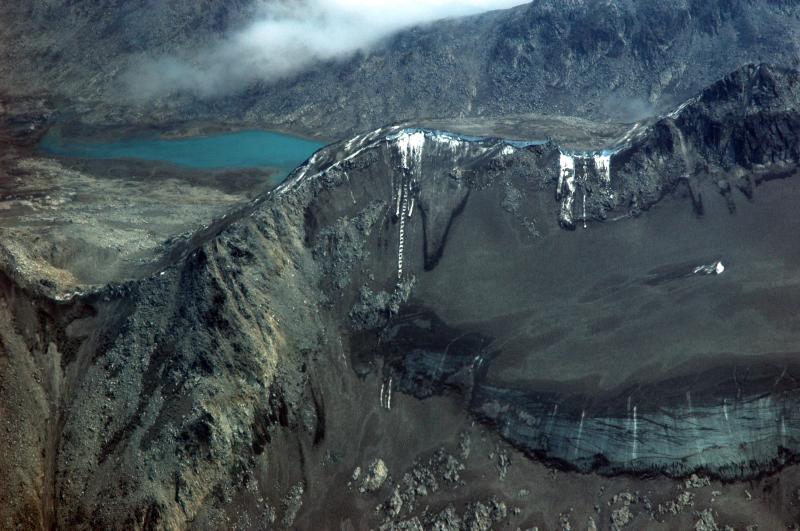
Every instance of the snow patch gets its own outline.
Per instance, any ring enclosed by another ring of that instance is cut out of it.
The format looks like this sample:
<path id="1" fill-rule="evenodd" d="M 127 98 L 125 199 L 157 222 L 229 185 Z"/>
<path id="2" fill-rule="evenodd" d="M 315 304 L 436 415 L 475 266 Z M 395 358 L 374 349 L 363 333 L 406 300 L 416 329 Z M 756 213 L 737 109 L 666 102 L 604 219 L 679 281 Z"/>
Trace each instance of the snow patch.
<path id="1" fill-rule="evenodd" d="M 399 135 L 396 140 L 397 147 L 401 156 L 402 168 L 406 170 L 411 170 L 412 166 L 417 167 L 421 161 L 422 150 L 425 143 L 425 133 L 421 131 L 406 131 Z"/>
<path id="2" fill-rule="evenodd" d="M 676 119 L 679 115 L 688 105 L 692 104 L 697 101 L 697 97 L 693 97 L 680 104 L 679 106 L 667 115 L 669 118 Z"/>
<path id="3" fill-rule="evenodd" d="M 720 275 L 725 271 L 725 267 L 721 261 L 716 261 L 710 264 L 699 265 L 692 270 L 694 274 Z"/>

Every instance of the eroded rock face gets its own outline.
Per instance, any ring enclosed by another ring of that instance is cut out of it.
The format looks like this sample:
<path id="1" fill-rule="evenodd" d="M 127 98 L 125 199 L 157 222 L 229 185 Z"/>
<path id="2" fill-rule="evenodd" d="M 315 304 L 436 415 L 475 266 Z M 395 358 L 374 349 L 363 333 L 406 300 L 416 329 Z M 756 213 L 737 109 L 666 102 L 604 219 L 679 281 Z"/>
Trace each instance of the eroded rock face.
<path id="1" fill-rule="evenodd" d="M 379 489 L 385 482 L 389 472 L 384 461 L 379 458 L 375 458 L 367 467 L 360 489 L 361 493 L 369 492 L 373 492 Z"/>
<path id="2" fill-rule="evenodd" d="M 750 65 L 734 72 L 707 88 L 698 96 L 689 100 L 650 127 L 645 135 L 640 135 L 615 157 L 614 167 L 624 174 L 638 178 L 621 180 L 633 186 L 618 190 L 620 200 L 644 209 L 666 191 L 680 186 L 686 189 L 698 213 L 702 215 L 704 198 L 700 185 L 704 179 L 716 183 L 716 189 L 726 200 L 732 212 L 736 207 L 732 191 L 737 189 L 748 198 L 752 198 L 756 185 L 764 180 L 778 178 L 792 173 L 800 159 L 798 114 L 800 80 L 797 71 Z"/>
<path id="3" fill-rule="evenodd" d="M 311 393 L 301 369 L 305 352 L 319 348 L 322 322 L 316 310 L 303 301 L 319 299 L 317 270 L 302 240 L 302 213 L 284 208 L 259 213 L 225 231 L 226 235 L 202 247 L 163 274 L 121 286 L 111 286 L 78 302 L 53 303 L 29 293 L 31 310 L 9 303 L 16 288 L 4 277 L 3 300 L 9 304 L 9 328 L 3 331 L 4 353 L 10 360 L 32 356 L 37 364 L 48 364 L 47 341 L 52 341 L 60 353 L 60 367 L 48 371 L 59 378 L 43 387 L 43 425 L 35 435 L 44 442 L 42 464 L 22 470 L 47 477 L 39 489 L 14 481 L 6 492 L 29 492 L 36 501 L 18 508 L 11 500 L 2 507 L 14 521 L 31 521 L 31 527 L 184 528 L 188 520 L 201 519 L 214 525 L 215 504 L 228 502 L 244 481 L 262 489 L 252 472 L 256 462 L 264 458 L 274 429 L 297 429 L 312 439 L 324 432 L 323 407 L 305 394 Z M 281 516 L 290 524 L 301 502 L 303 483 L 271 498 L 288 500 Z M 18 394 L 26 385 L 19 371 L 2 371 L 2 388 Z M 22 464 L 2 457 L 2 470 L 14 470 Z M 22 414 L 7 419 L 14 425 L 26 423 Z"/>

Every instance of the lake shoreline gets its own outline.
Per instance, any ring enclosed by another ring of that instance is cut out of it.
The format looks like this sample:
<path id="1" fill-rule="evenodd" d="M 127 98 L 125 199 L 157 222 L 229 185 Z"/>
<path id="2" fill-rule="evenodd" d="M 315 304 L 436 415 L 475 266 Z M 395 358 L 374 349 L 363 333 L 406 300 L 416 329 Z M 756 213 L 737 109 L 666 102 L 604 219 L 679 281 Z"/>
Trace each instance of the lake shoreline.
<path id="1" fill-rule="evenodd" d="M 153 131 L 140 130 L 135 134 L 130 130 L 106 130 L 102 133 L 79 131 L 68 125 L 51 127 L 38 143 L 36 150 L 41 154 L 63 158 L 118 160 L 125 159 L 166 163 L 187 168 L 206 170 L 232 170 L 248 168 L 276 168 L 288 173 L 325 145 L 319 142 L 279 132 L 254 129 L 193 136 L 189 135 L 169 136 Z"/>

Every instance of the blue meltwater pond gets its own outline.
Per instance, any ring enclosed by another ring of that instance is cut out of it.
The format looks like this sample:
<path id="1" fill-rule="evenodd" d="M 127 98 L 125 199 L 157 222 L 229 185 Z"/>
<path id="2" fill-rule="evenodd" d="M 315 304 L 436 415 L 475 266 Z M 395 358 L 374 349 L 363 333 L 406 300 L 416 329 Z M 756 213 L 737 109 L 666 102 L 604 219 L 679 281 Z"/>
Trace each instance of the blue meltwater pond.
<path id="1" fill-rule="evenodd" d="M 109 142 L 101 141 L 72 140 L 52 131 L 45 136 L 39 146 L 42 151 L 58 156 L 103 159 L 135 159 L 166 162 L 195 169 L 237 169 L 267 166 L 282 169 L 286 174 L 326 144 L 272 131 L 250 130 L 197 137 L 170 139 L 157 136 L 146 136 L 132 137 Z"/>

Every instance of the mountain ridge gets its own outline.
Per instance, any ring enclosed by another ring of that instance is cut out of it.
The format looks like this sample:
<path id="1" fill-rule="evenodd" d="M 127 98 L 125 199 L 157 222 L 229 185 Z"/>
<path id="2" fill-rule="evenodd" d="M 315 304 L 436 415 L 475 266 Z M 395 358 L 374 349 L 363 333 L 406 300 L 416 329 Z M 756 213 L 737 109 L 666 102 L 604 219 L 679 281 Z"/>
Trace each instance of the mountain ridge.
<path id="1" fill-rule="evenodd" d="M 49 99 L 65 118 L 83 120 L 93 124 L 162 124 L 213 117 L 226 122 L 272 127 L 321 136 L 347 136 L 391 122 L 432 117 L 485 116 L 539 112 L 631 121 L 659 111 L 688 97 L 721 76 L 747 62 L 769 62 L 789 67 L 797 64 L 800 12 L 793 2 L 738 0 L 712 3 L 690 0 L 636 2 L 625 0 L 609 3 L 594 0 L 586 2 L 539 2 L 477 16 L 442 21 L 397 33 L 367 53 L 316 65 L 310 70 L 275 83 L 251 85 L 235 95 L 205 101 L 178 94 L 138 104 L 125 97 L 121 74 L 149 52 L 162 52 L 169 43 L 190 51 L 195 40 L 212 38 L 246 20 L 252 6 L 246 2 L 226 7 L 212 3 L 208 12 L 197 12 L 182 3 L 192 34 L 175 29 L 170 37 L 157 33 L 141 42 L 129 42 L 137 32 L 117 34 L 107 30 L 122 22 L 100 17 L 97 29 L 91 13 L 80 15 L 74 6 L 56 5 L 48 8 L 66 21 L 77 17 L 89 30 L 78 36 L 82 44 L 72 49 L 60 49 L 54 15 L 43 10 L 40 33 L 17 35 L 7 46 L 8 64 L 16 67 L 1 74 L 7 94 L 38 94 Z M 108 55 L 102 59 L 73 56 L 83 46 L 93 46 Z M 16 13 L 9 5 L 4 16 L 12 21 L 36 17 L 24 10 Z M 49 55 L 60 60 L 59 76 L 49 83 L 54 73 L 48 66 Z M 19 44 L 42 50 L 39 55 L 23 54 Z M 30 87 L 32 76 L 44 82 Z M 86 92 L 86 77 L 92 79 L 90 92 Z M 101 70 L 97 60 L 109 65 Z"/>

